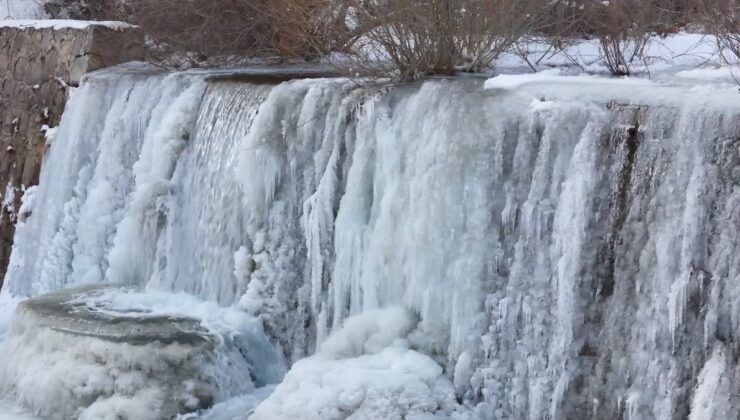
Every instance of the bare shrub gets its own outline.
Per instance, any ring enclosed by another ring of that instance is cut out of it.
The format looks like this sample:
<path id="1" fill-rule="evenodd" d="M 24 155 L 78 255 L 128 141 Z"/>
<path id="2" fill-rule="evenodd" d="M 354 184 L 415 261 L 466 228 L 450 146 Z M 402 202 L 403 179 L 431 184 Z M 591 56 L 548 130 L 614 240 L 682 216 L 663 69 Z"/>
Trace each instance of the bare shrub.
<path id="1" fill-rule="evenodd" d="M 612 0 L 608 1 L 586 0 L 557 0 L 553 9 L 554 16 L 550 19 L 552 23 L 546 27 L 541 36 L 548 40 L 553 51 L 564 53 L 568 46 L 584 38 L 596 40 L 600 50 L 601 62 L 613 75 L 630 75 L 637 64 L 646 64 L 645 53 L 655 35 L 664 36 L 699 23 L 696 1 L 692 0 Z M 575 65 L 580 65 L 577 59 L 569 57 Z"/>
<path id="2" fill-rule="evenodd" d="M 104 6 L 105 2 L 98 0 L 35 0 L 49 17 L 55 19 L 99 20 L 103 20 L 105 15 Z"/>
<path id="3" fill-rule="evenodd" d="M 636 64 L 644 63 L 644 54 L 654 34 L 664 34 L 673 31 L 676 13 L 671 6 L 670 1 L 662 0 L 615 0 L 604 3 L 590 2 L 586 8 L 587 18 L 587 28 L 598 40 L 602 55 L 603 63 L 613 75 L 629 75 Z"/>
<path id="4" fill-rule="evenodd" d="M 540 64 L 543 60 L 559 55 L 565 56 L 573 65 L 582 66 L 576 58 L 568 54 L 567 48 L 583 39 L 587 34 L 588 30 L 585 10 L 583 0 L 551 0 L 549 3 L 550 7 L 545 11 L 545 17 L 542 25 L 536 25 L 535 30 L 524 35 L 513 45 L 511 51 L 525 62 L 533 71 L 537 71 Z"/>
<path id="5" fill-rule="evenodd" d="M 635 22 L 638 13 L 635 9 L 636 2 L 630 1 L 612 1 L 605 5 L 599 4 L 591 6 L 590 11 L 589 22 L 598 38 L 603 58 L 603 62 L 613 75 L 627 75 L 631 73 L 631 68 L 636 61 L 641 59 L 652 35 L 645 21 Z"/>
<path id="6" fill-rule="evenodd" d="M 317 36 L 309 25 L 313 23 L 318 11 L 328 0 L 147 0 L 105 0 L 105 14 L 109 18 L 127 21 L 140 26 L 148 36 L 149 42 L 150 61 L 162 66 L 176 68 L 234 64 L 257 58 L 281 59 L 296 58 L 310 58 L 314 56 Z"/>
<path id="7" fill-rule="evenodd" d="M 334 51 L 345 49 L 353 36 L 347 28 L 346 21 L 349 6 L 347 0 L 276 0 L 271 2 L 264 12 L 269 15 L 272 24 L 282 36 L 285 42 L 279 52 L 283 55 L 308 58 L 320 58 Z"/>
<path id="8" fill-rule="evenodd" d="M 148 35 L 152 62 L 175 68 L 239 63 L 251 58 L 312 59 L 330 56 L 336 65 L 355 74 L 390 75 L 407 81 L 434 74 L 450 74 L 460 71 L 477 71 L 489 67 L 503 51 L 512 51 L 527 59 L 528 43 L 551 43 L 551 48 L 528 64 L 533 68 L 549 54 L 564 52 L 573 40 L 591 37 L 597 39 L 604 65 L 615 75 L 629 75 L 636 65 L 645 61 L 644 55 L 653 35 L 673 32 L 695 22 L 698 13 L 696 0 L 306 0 L 49 0 L 58 3 L 81 1 L 99 18 L 125 20 L 139 25 Z M 724 44 L 738 48 L 736 0 L 700 0 L 717 6 L 714 12 L 720 17 L 717 31 Z"/>
<path id="9" fill-rule="evenodd" d="M 723 54 L 723 58 L 729 63 L 733 62 L 733 57 L 728 57 L 727 54 L 733 55 L 735 61 L 740 60 L 740 1 L 736 0 L 704 0 L 703 4 L 707 19 L 706 26 L 717 37 L 720 49 Z"/>
<path id="10" fill-rule="evenodd" d="M 412 80 L 428 75 L 449 74 L 459 71 L 477 71 L 487 66 L 518 39 L 541 23 L 537 20 L 545 15 L 539 11 L 549 6 L 540 0 L 346 0 L 347 19 L 350 23 L 349 34 L 343 49 L 351 67 L 363 72 L 396 76 L 403 80 Z M 393 67 L 386 66 L 389 61 Z"/>

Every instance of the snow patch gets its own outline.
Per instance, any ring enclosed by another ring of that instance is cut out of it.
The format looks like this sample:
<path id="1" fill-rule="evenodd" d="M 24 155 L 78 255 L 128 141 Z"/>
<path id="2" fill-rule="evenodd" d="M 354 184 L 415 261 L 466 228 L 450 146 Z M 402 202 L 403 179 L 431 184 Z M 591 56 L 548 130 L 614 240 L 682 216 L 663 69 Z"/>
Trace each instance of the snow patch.
<path id="1" fill-rule="evenodd" d="M 610 74 L 604 63 L 604 55 L 597 40 L 578 40 L 562 48 L 553 48 L 552 45 L 540 39 L 521 39 L 517 45 L 516 52 L 505 52 L 496 62 L 496 67 L 507 72 L 538 71 L 554 68 L 565 68 L 573 71 L 600 74 Z M 721 65 L 725 62 L 717 47 L 717 41 L 714 36 L 696 33 L 680 32 L 663 38 L 655 37 L 647 44 L 642 60 L 634 62 L 631 68 L 633 74 L 650 77 L 707 64 Z"/>
<path id="2" fill-rule="evenodd" d="M 36 29 L 73 29 L 82 30 L 94 26 L 104 27 L 115 30 L 124 30 L 135 26 L 124 22 L 112 21 L 92 21 L 74 20 L 52 19 L 42 19 L 38 20 L 26 19 L 6 19 L 0 21 L 0 28 Z"/>
<path id="3" fill-rule="evenodd" d="M 701 81 L 734 81 L 734 77 L 740 77 L 740 69 L 731 67 L 714 67 L 710 68 L 700 68 L 681 71 L 676 73 L 676 76 L 680 78 Z"/>
<path id="4" fill-rule="evenodd" d="M 612 84 L 627 85 L 639 85 L 646 86 L 653 83 L 645 79 L 627 78 L 606 78 L 593 75 L 567 75 L 562 73 L 558 70 L 548 70 L 543 72 L 524 74 L 502 74 L 486 80 L 484 87 L 486 89 L 495 89 L 512 90 L 517 89 L 529 84 L 540 83 L 540 84 L 559 83 L 567 83 L 583 85 Z"/>
<path id="5" fill-rule="evenodd" d="M 45 145 L 47 146 L 51 145 L 58 130 L 58 127 L 50 127 L 47 125 L 42 125 L 41 130 L 45 136 Z"/>

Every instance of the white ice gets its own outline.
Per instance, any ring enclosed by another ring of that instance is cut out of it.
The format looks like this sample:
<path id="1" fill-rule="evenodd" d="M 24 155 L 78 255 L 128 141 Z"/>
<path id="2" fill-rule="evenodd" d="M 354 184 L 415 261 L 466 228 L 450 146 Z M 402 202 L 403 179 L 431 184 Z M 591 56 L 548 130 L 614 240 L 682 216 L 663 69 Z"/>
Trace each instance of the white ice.
<path id="1" fill-rule="evenodd" d="M 124 317 L 140 312 L 196 316 L 208 328 L 227 334 L 244 316 L 260 326 L 294 367 L 254 415 L 272 418 L 303 413 L 330 418 L 462 414 L 457 399 L 483 418 L 569 418 L 585 413 L 606 417 L 623 409 L 634 418 L 665 417 L 724 406 L 724 382 L 710 380 L 717 367 L 728 365 L 727 381 L 734 381 L 734 362 L 716 355 L 721 342 L 736 333 L 739 268 L 737 242 L 740 170 L 737 159 L 737 87 L 688 72 L 668 81 L 545 74 L 492 79 L 460 78 L 397 86 L 360 85 L 345 79 L 294 80 L 275 86 L 229 81 L 203 82 L 202 74 L 146 75 L 139 71 L 93 74 L 74 94 L 46 158 L 42 179 L 20 222 L 5 287 L 16 299 L 81 284 L 121 281 L 146 292 L 104 294 L 93 306 Z M 79 357 L 53 374 L 73 382 L 88 375 L 82 345 L 49 336 L 44 345 L 67 345 Z M 43 386 L 41 368 L 21 389 L 44 389 L 43 394 L 26 396 L 31 407 L 66 398 Z M 223 395 L 223 410 L 249 409 L 259 397 Z M 24 336 L 27 353 L 18 353 L 30 366 L 42 360 L 28 343 L 47 339 Z M 107 402 L 118 410 L 129 407 L 123 391 Z M 81 362 L 80 378 L 63 376 Z M 695 388 L 691 376 L 704 365 Z M 158 401 L 148 393 L 142 401 Z"/>
<path id="2" fill-rule="evenodd" d="M 415 315 L 399 307 L 370 311 L 348 319 L 343 327 L 331 335 L 315 355 L 297 362 L 271 395 L 257 407 L 250 420 L 279 420 L 283 419 L 328 420 L 348 419 L 359 420 L 387 419 L 392 420 L 422 418 L 453 418 L 459 408 L 451 381 L 444 375 L 442 367 L 429 357 L 414 350 L 412 330 L 416 327 Z"/>

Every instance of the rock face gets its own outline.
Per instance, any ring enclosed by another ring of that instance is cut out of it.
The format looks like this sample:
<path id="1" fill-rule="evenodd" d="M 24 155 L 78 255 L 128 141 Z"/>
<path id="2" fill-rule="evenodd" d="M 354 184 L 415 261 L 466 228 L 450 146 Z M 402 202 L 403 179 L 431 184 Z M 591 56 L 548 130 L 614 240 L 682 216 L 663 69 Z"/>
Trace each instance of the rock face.
<path id="1" fill-rule="evenodd" d="M 101 24 L 77 22 L 70 27 L 45 20 L 43 26 L 7 21 L 0 23 L 0 190 L 2 205 L 0 212 L 0 287 L 6 271 L 22 196 L 29 187 L 37 184 L 41 163 L 46 147 L 45 135 L 42 126 L 54 127 L 59 124 L 70 87 L 77 85 L 84 74 L 90 71 L 132 60 L 140 57 L 144 38 L 136 28 L 112 27 Z"/>

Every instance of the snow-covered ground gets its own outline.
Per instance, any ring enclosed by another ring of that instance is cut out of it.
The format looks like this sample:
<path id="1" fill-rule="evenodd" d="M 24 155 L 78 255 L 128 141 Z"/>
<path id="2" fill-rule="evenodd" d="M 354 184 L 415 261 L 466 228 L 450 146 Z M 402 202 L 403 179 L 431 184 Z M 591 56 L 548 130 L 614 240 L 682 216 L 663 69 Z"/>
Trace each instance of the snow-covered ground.
<path id="1" fill-rule="evenodd" d="M 716 38 L 710 35 L 681 32 L 664 37 L 654 37 L 648 45 L 643 59 L 634 63 L 629 76 L 612 76 L 605 65 L 598 42 L 594 40 L 584 40 L 576 42 L 561 50 L 555 50 L 545 43 L 533 41 L 529 42 L 522 41 L 518 46 L 519 54 L 506 53 L 499 58 L 485 85 L 485 89 L 499 89 L 537 95 L 537 86 L 550 92 L 556 91 L 564 98 L 580 99 L 585 94 L 595 95 L 605 99 L 619 100 L 628 103 L 638 102 L 648 104 L 669 101 L 711 101 L 713 106 L 730 106 L 734 108 L 738 102 L 737 88 L 740 83 L 740 61 L 727 51 L 720 52 Z"/>
<path id="2" fill-rule="evenodd" d="M 45 29 L 49 28 L 56 29 L 84 29 L 90 26 L 104 26 L 112 29 L 119 30 L 132 27 L 132 25 L 123 22 L 111 21 L 92 21 L 76 20 L 54 19 L 5 19 L 0 21 L 0 28 L 22 28 Z"/>
<path id="3" fill-rule="evenodd" d="M 688 78 L 708 80 L 728 77 L 730 72 L 718 69 L 729 67 L 727 61 L 735 67 L 739 64 L 728 50 L 720 54 L 716 38 L 710 35 L 682 32 L 663 37 L 654 37 L 648 44 L 642 59 L 635 60 L 631 67 L 632 76 L 655 79 L 660 79 L 677 75 Z M 511 73 L 540 71 L 553 68 L 559 68 L 571 74 L 583 73 L 603 75 L 610 75 L 604 63 L 603 56 L 597 40 L 585 40 L 574 42 L 561 49 L 555 49 L 546 43 L 536 40 L 522 40 L 512 52 L 503 54 L 496 62 L 497 71 L 501 73 Z M 692 74 L 680 73 L 697 69 L 702 70 Z"/>

